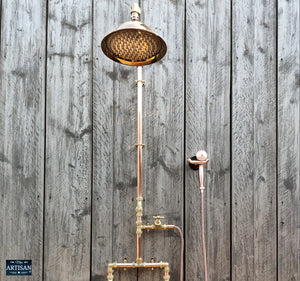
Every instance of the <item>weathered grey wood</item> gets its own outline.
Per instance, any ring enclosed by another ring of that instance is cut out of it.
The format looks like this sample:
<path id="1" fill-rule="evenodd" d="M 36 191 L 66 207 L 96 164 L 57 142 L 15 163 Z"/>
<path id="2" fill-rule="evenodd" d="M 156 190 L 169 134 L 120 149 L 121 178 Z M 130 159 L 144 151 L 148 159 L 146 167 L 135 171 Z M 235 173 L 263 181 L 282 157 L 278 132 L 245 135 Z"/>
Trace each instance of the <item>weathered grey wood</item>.
<path id="1" fill-rule="evenodd" d="M 228 280 L 291 281 L 300 279 L 299 258 L 300 245 L 299 220 L 300 209 L 299 98 L 300 51 L 299 0 L 278 0 L 278 53 L 276 54 L 276 3 L 272 1 L 207 1 L 157 0 L 153 1 L 139 1 L 142 7 L 142 20 L 167 41 L 168 53 L 161 62 L 144 67 L 144 143 L 143 172 L 144 222 L 153 222 L 152 215 L 164 215 L 167 223 L 185 226 L 186 241 L 185 280 L 204 280 L 203 270 L 200 217 L 200 197 L 197 172 L 190 170 L 185 159 L 205 148 L 211 161 L 206 165 L 206 232 L 209 273 L 209 280 Z M 125 256 L 131 263 L 136 257 L 135 211 L 136 203 L 136 85 L 136 68 L 118 64 L 108 59 L 101 51 L 100 43 L 104 35 L 130 19 L 130 7 L 133 1 L 78 1 L 36 1 L 0 0 L 0 195 L 0 280 L 7 280 L 4 267 L 7 259 L 33 259 L 33 276 L 21 280 L 67 280 L 106 280 L 108 262 L 122 261 Z M 171 265 L 171 280 L 179 280 L 179 262 L 180 240 L 175 231 L 143 233 L 143 260 L 169 261 Z M 115 281 L 162 280 L 162 270 L 115 270 Z M 230 161 L 232 165 L 232 233 L 230 233 Z M 46 158 L 45 202 L 44 206 L 44 162 Z M 232 266 L 230 262 L 230 238 L 232 234 Z M 278 205 L 276 206 L 276 178 L 278 178 Z M 43 213 L 45 213 L 45 240 L 43 241 Z M 276 94 L 276 71 L 278 79 L 278 100 Z M 232 141 L 232 155 L 230 155 L 230 137 Z M 230 50 L 232 46 L 232 59 L 230 67 Z M 232 83 L 232 94 L 230 97 L 230 78 Z M 46 116 L 46 145 L 45 140 L 45 112 Z M 278 253 L 278 279 L 276 270 Z M 9 280 L 20 280 L 11 276 Z M 278 137 L 276 146 L 276 125 Z M 276 230 L 276 211 L 278 218 Z"/>
<path id="2" fill-rule="evenodd" d="M 45 213 L 45 270 L 44 274 L 45 280 L 89 280 L 90 270 L 91 186 L 91 131 L 92 65 L 92 1 L 75 1 L 49 1 L 48 16 L 47 77 L 47 87 L 46 162 Z"/>
<path id="3" fill-rule="evenodd" d="M 187 46 L 186 62 L 186 158 L 193 156 L 200 149 L 206 150 L 211 161 L 205 166 L 206 174 L 205 184 L 206 188 L 205 195 L 206 236 L 207 250 L 208 274 L 210 280 L 228 280 L 230 276 L 230 1 L 226 1 L 221 5 L 216 1 L 211 2 L 187 1 L 186 48 Z M 200 220 L 201 212 L 198 172 L 192 171 L 186 163 L 186 250 L 186 280 L 204 280 L 204 274 Z"/>
<path id="4" fill-rule="evenodd" d="M 187 1 L 186 4 L 186 87 L 186 109 L 186 130 L 185 141 L 186 153 L 185 158 L 192 157 L 199 149 L 204 149 L 209 153 L 207 145 L 207 89 L 208 83 L 207 79 L 208 75 L 207 60 L 208 58 L 207 47 L 209 43 L 208 38 L 208 30 L 206 26 L 207 20 L 207 2 L 191 1 Z M 202 250 L 200 236 L 201 238 L 200 213 L 200 196 L 197 172 L 192 171 L 185 162 L 185 221 L 186 230 L 185 231 L 185 252 L 186 256 L 185 275 L 185 280 L 204 280 L 204 271 Z M 207 215 L 207 203 L 204 210 Z M 207 227 L 207 221 L 205 223 Z"/>
<path id="5" fill-rule="evenodd" d="M 184 1 L 160 1 L 141 1 L 142 15 L 142 21 L 162 37 L 166 42 L 168 49 L 166 56 L 158 63 L 144 67 L 144 78 L 146 84 L 144 94 L 144 141 L 145 145 L 143 163 L 144 161 L 143 196 L 145 200 L 144 209 L 144 222 L 154 223 L 153 216 L 158 215 L 165 216 L 163 223 L 179 225 L 183 230 L 183 209 L 184 205 L 183 198 L 183 184 L 184 120 Z M 170 263 L 171 280 L 179 280 L 180 256 L 180 236 L 173 230 L 167 231 L 152 231 L 143 233 L 143 254 L 145 261 L 149 262 L 152 257 L 157 261 L 165 261 Z M 139 270 L 139 280 L 162 280 L 163 273 L 162 269 L 152 270 Z"/>
<path id="6" fill-rule="evenodd" d="M 280 1 L 278 3 L 278 207 L 278 280 L 300 280 L 300 227 L 300 178 L 299 174 L 300 170 L 300 86 L 300 22 L 299 14 L 300 12 L 299 1 Z"/>
<path id="7" fill-rule="evenodd" d="M 274 1 L 260 2 L 250 0 L 242 3 L 238 1 L 233 1 L 232 57 L 232 189 L 232 280 L 276 280 L 276 164 L 276 19 L 276 7 Z"/>
<path id="8" fill-rule="evenodd" d="M 95 59 L 94 76 L 94 166 L 94 177 L 93 184 L 94 188 L 93 221 L 93 259 L 92 280 L 106 280 L 107 272 L 107 266 L 109 262 L 122 262 L 125 257 L 130 263 L 136 260 L 136 222 L 135 212 L 137 191 L 136 186 L 136 150 L 135 146 L 137 135 L 137 109 L 136 100 L 137 90 L 134 82 L 137 78 L 136 67 L 124 66 L 110 60 L 103 54 L 100 47 L 101 41 L 106 34 L 114 30 L 122 23 L 130 20 L 130 8 L 132 1 L 103 1 L 94 3 L 94 55 Z M 116 280 L 129 281 L 137 279 L 137 269 L 129 269 L 126 271 L 117 269 L 114 274 Z"/>
<path id="9" fill-rule="evenodd" d="M 11 276 L 7 277 L 5 268 L 7 259 L 31 259 L 33 269 L 32 276 L 22 277 L 22 280 L 42 280 L 43 218 L 43 192 L 44 170 L 44 120 L 45 104 L 44 100 L 45 62 L 45 39 L 46 9 L 45 2 L 36 0 L 28 1 L 2 1 L 1 17 L 0 74 L 0 201 L 0 280 L 20 280 L 20 276 L 15 277 Z"/>
<path id="10" fill-rule="evenodd" d="M 91 280 L 95 281 L 106 280 L 108 263 L 112 261 L 113 225 L 113 190 L 114 186 L 113 182 L 114 170 L 113 154 L 114 144 L 114 82 L 107 73 L 114 74 L 114 64 L 102 54 L 100 46 L 102 38 L 114 27 L 118 24 L 118 10 L 116 1 L 106 1 L 105 5 L 99 1 L 93 1 L 94 9 L 93 24 L 94 28 L 93 39 L 93 132 L 93 186 L 92 231 L 92 272 Z"/>
<path id="11" fill-rule="evenodd" d="M 207 2 L 187 1 L 186 6 L 186 96 L 186 134 L 185 139 L 186 153 L 185 157 L 188 158 L 194 155 L 199 149 L 203 149 L 207 150 L 207 87 L 208 83 L 207 79 L 208 75 L 207 63 L 208 55 L 207 51 L 208 41 L 208 31 L 206 27 L 207 19 Z M 203 259 L 200 236 L 201 230 L 199 222 L 200 214 L 200 202 L 198 181 L 196 172 L 191 171 L 186 165 L 185 190 L 185 222 L 186 228 L 185 235 L 186 270 L 185 277 L 186 280 L 192 280 L 196 278 L 203 281 L 204 275 Z"/>

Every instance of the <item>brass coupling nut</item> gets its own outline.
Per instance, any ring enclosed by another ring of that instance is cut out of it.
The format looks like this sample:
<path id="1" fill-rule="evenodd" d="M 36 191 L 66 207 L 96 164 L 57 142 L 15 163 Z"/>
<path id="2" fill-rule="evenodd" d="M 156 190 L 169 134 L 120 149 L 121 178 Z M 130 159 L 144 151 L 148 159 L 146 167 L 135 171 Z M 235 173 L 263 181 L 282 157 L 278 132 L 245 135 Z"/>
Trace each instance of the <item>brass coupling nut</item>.
<path id="1" fill-rule="evenodd" d="M 142 205 L 143 197 L 137 197 L 136 200 L 137 200 L 136 215 L 137 217 L 141 217 L 142 215 L 143 209 Z"/>
<path id="2" fill-rule="evenodd" d="M 140 235 L 138 234 L 142 234 L 142 221 L 136 221 L 137 228 L 136 233 L 136 234 Z"/>
<path id="3" fill-rule="evenodd" d="M 108 268 L 107 272 L 108 274 L 107 279 L 108 281 L 112 281 L 114 277 L 113 276 L 113 270 L 112 266 L 109 265 Z"/>
<path id="4" fill-rule="evenodd" d="M 143 208 L 141 206 L 137 206 L 136 209 L 136 215 L 137 217 L 141 217 L 142 216 Z"/>
<path id="5" fill-rule="evenodd" d="M 138 202 L 136 208 L 135 207 L 136 215 L 137 217 L 141 217 L 143 214 L 143 209 L 142 202 Z"/>
<path id="6" fill-rule="evenodd" d="M 165 281 L 171 280 L 170 279 L 169 271 L 170 273 L 169 265 L 167 265 L 164 269 L 165 274 L 163 278 Z"/>

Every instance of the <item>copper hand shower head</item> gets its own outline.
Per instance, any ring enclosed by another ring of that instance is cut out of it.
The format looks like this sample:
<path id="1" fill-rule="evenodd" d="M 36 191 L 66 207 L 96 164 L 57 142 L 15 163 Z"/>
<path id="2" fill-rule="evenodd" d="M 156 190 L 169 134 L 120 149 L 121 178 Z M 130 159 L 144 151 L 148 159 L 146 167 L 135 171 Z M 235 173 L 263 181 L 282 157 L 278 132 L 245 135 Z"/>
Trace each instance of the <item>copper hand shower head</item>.
<path id="1" fill-rule="evenodd" d="M 188 161 L 191 169 L 192 168 L 194 170 L 198 170 L 200 165 L 202 165 L 208 163 L 209 161 L 207 157 L 207 153 L 203 150 L 201 150 L 196 153 L 196 156 L 193 156 L 188 159 Z"/>
<path id="2" fill-rule="evenodd" d="M 139 21 L 141 10 L 138 4 L 133 4 L 131 8 L 131 21 L 123 23 L 118 29 L 105 36 L 101 43 L 101 47 L 105 55 L 111 59 L 122 64 L 134 66 L 144 66 L 158 61 L 163 58 L 166 53 L 167 49 L 166 43 L 161 37 L 156 34 L 147 26 Z"/>

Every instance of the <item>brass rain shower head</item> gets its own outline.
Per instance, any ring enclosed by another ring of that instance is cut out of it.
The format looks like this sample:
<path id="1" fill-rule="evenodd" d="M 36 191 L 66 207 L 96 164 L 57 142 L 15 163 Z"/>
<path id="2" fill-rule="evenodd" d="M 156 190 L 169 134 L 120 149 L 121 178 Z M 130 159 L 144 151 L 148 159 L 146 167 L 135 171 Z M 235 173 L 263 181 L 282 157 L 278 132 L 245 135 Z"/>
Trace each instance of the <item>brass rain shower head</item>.
<path id="1" fill-rule="evenodd" d="M 163 58 L 166 53 L 167 49 L 166 43 L 161 37 L 156 34 L 147 26 L 139 21 L 140 9 L 137 4 L 133 4 L 131 8 L 131 15 L 132 21 L 123 23 L 118 29 L 105 36 L 101 43 L 101 47 L 105 55 L 111 59 L 122 64 L 134 66 L 144 66 L 158 61 Z"/>

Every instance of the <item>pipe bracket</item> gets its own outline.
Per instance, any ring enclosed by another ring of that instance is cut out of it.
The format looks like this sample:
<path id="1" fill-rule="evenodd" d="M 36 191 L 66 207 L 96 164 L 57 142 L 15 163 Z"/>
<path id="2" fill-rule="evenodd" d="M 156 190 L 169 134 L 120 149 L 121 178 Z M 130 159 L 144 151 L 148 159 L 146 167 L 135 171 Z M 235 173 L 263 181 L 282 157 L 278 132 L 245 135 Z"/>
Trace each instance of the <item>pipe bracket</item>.
<path id="1" fill-rule="evenodd" d="M 145 80 L 135 80 L 136 86 L 138 86 L 138 83 L 142 83 L 142 86 L 145 87 Z"/>
<path id="2" fill-rule="evenodd" d="M 144 144 L 138 144 L 138 143 L 134 145 L 136 147 L 141 146 L 142 148 L 146 145 Z"/>

